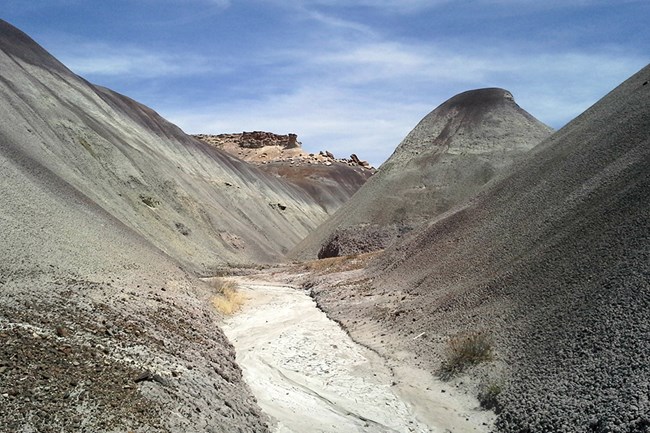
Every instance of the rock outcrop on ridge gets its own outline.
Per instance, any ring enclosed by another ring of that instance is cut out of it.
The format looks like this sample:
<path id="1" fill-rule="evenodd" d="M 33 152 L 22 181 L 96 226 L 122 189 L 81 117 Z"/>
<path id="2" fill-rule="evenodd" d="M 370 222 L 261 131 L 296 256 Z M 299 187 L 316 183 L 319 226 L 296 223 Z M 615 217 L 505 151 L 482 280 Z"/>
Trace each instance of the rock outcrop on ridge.
<path id="1" fill-rule="evenodd" d="M 194 137 L 229 153 L 245 161 L 258 165 L 281 162 L 298 165 L 305 164 L 323 165 L 330 166 L 336 162 L 355 168 L 361 168 L 360 173 L 368 170 L 372 173 L 375 169 L 366 161 L 360 160 L 356 154 L 352 154 L 349 158 L 336 158 L 331 151 L 321 151 L 317 154 L 306 152 L 302 147 L 302 143 L 297 140 L 297 135 L 293 133 L 284 135 L 261 131 L 213 135 L 209 134 L 195 134 Z"/>
<path id="2" fill-rule="evenodd" d="M 330 151 L 321 151 L 317 154 L 305 152 L 295 133 L 283 135 L 261 131 L 213 135 L 203 134 L 194 135 L 194 137 L 247 162 L 256 165 L 260 170 L 290 182 L 310 194 L 314 201 L 322 206 L 328 214 L 332 214 L 350 198 L 376 171 L 373 167 L 353 154 L 350 159 L 336 158 Z"/>
<path id="3" fill-rule="evenodd" d="M 497 357 L 494 364 L 478 372 L 498 373 L 483 384 L 493 391 L 500 413 L 496 428 L 502 432 L 650 432 L 650 364 L 646 361 L 650 348 L 650 125 L 650 66 L 645 67 L 532 151 L 507 178 L 493 184 L 473 200 L 437 218 L 402 243 L 391 247 L 367 275 L 375 279 L 358 297 L 352 288 L 324 290 L 316 296 L 331 314 L 353 330 L 377 325 L 388 335 L 382 339 L 399 342 L 389 350 L 409 349 L 431 368 L 438 368 L 449 339 L 460 333 L 484 332 L 490 337 Z"/>
<path id="4" fill-rule="evenodd" d="M 407 136 L 374 176 L 342 207 L 330 218 L 292 250 L 291 256 L 300 258 L 327 257 L 327 251 L 337 251 L 341 255 L 368 251 L 383 247 L 408 232 L 475 195 L 486 184 L 498 176 L 551 133 L 551 130 L 517 105 L 511 93 L 503 89 L 489 88 L 465 92 L 451 98 L 426 116 Z"/>

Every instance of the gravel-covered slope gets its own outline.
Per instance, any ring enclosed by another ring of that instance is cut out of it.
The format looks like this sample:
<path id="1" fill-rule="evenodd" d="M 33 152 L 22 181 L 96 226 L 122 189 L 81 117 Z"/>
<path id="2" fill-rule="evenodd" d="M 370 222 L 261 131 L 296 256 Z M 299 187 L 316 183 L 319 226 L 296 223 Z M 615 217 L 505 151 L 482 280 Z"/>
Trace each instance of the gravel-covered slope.
<path id="1" fill-rule="evenodd" d="M 422 224 L 474 195 L 550 134 L 551 130 L 517 105 L 511 93 L 503 89 L 490 88 L 468 91 L 455 96 L 442 104 L 422 119 L 397 148 L 393 154 L 350 200 L 291 251 L 290 256 L 315 258 L 321 252 L 320 256 L 349 254 L 373 250 L 383 247 Z"/>
<path id="2" fill-rule="evenodd" d="M 6 138 L 0 132 L 0 233 L 0 408 L 0 432 L 125 432 L 178 432 L 205 431 L 222 432 L 241 431 L 254 432 L 265 431 L 265 421 L 241 376 L 232 347 L 216 324 L 221 320 L 208 303 L 215 292 L 178 268 L 178 264 L 24 152 L 4 145 Z"/>
<path id="3" fill-rule="evenodd" d="M 380 323 L 400 346 L 413 351 L 435 369 L 450 337 L 461 331 L 484 331 L 493 339 L 498 362 L 504 370 L 496 384 L 504 389 L 497 399 L 503 408 L 496 425 L 503 432 L 650 432 L 650 365 L 647 361 L 650 345 L 650 69 L 646 67 L 535 149 L 519 169 L 460 208 L 443 215 L 403 243 L 388 250 L 373 270 L 379 274 L 363 297 L 337 302 L 342 293 L 323 291 L 321 302 L 353 329 L 367 323 Z"/>

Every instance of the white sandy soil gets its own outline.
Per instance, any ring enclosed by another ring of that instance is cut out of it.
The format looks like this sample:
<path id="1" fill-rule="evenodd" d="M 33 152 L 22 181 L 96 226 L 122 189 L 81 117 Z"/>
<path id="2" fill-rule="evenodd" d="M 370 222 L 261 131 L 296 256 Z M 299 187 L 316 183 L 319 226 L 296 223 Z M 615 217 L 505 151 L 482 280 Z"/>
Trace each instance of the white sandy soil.
<path id="1" fill-rule="evenodd" d="M 235 347 L 239 364 L 262 409 L 276 421 L 275 432 L 468 432 L 487 431 L 491 420 L 489 413 L 475 410 L 477 403 L 466 396 L 440 392 L 447 387 L 426 372 L 406 367 L 390 368 L 384 359 L 372 351 L 355 343 L 336 323 L 328 319 L 305 292 L 294 288 L 263 283 L 241 281 L 241 291 L 248 299 L 243 310 L 227 320 L 223 329 Z"/>

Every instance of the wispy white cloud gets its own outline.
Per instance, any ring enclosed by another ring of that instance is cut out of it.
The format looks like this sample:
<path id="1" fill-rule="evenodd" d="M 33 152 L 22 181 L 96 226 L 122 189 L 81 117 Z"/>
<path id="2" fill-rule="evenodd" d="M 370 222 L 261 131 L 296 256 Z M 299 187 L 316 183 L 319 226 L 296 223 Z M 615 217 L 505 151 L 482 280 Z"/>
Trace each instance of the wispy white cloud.
<path id="1" fill-rule="evenodd" d="M 428 9 L 445 4 L 451 3 L 453 0 L 358 0 L 353 2 L 344 0 L 299 0 L 292 3 L 295 5 L 299 5 L 303 7 L 318 7 L 357 8 L 362 7 L 378 9 L 388 12 L 399 13 L 410 13 Z"/>
<path id="2" fill-rule="evenodd" d="M 594 84 L 587 76 L 595 74 L 594 67 L 602 70 L 596 75 L 620 76 L 624 71 L 628 71 L 630 63 L 641 64 L 644 60 L 641 55 L 613 49 L 590 53 L 573 51 L 550 52 L 540 48 L 526 51 L 526 48 L 513 45 L 487 47 L 477 51 L 470 46 L 441 43 L 364 42 L 355 44 L 337 45 L 320 53 L 306 52 L 295 54 L 304 56 L 303 63 L 317 65 L 320 70 L 327 65 L 343 80 L 381 81 L 390 79 L 447 80 L 462 82 L 480 81 L 494 79 L 498 74 L 518 75 L 525 79 L 535 80 L 546 74 L 573 76 L 583 75 L 587 83 Z M 346 77 L 339 74 L 343 69 L 354 73 L 352 77 Z"/>
<path id="3" fill-rule="evenodd" d="M 281 23 L 291 22 L 304 39 L 268 38 L 274 42 L 253 38 L 244 45 L 235 34 L 222 35 L 218 42 L 240 44 L 245 55 L 232 51 L 228 60 L 205 45 L 192 52 L 153 51 L 137 46 L 120 46 L 103 43 L 71 43 L 60 57 L 71 69 L 94 80 L 104 77 L 127 80 L 157 78 L 164 84 L 164 78 L 201 75 L 203 85 L 213 83 L 212 88 L 229 85 L 220 96 L 215 90 L 213 102 L 202 96 L 199 88 L 170 89 L 154 86 L 146 90 L 137 82 L 135 97 L 144 97 L 157 110 L 188 132 L 216 133 L 263 129 L 284 133 L 296 132 L 308 150 L 327 149 L 342 157 L 354 152 L 376 164 L 381 163 L 424 115 L 456 93 L 478 87 L 503 87 L 512 91 L 519 105 L 544 122 L 554 127 L 561 127 L 646 63 L 647 58 L 634 50 L 611 47 L 547 47 L 547 41 L 522 38 L 510 40 L 491 39 L 489 44 L 463 39 L 462 35 L 409 36 L 399 37 L 360 19 L 358 14 L 346 13 L 352 3 L 341 0 L 240 0 L 245 3 L 272 5 L 283 13 Z M 361 0 L 353 5 L 406 14 L 447 5 L 451 0 Z M 221 8 L 236 8 L 239 3 L 226 0 L 163 0 L 167 2 L 214 4 Z M 562 7 L 592 4 L 601 0 L 549 1 L 545 7 Z M 506 10 L 516 0 L 471 0 L 473 4 L 504 6 Z M 524 13 L 538 7 L 537 2 L 523 0 L 518 3 Z"/>
<path id="4" fill-rule="evenodd" d="M 542 2 L 538 0 L 468 0 L 461 3 L 450 0 L 357 0 L 353 1 L 345 0 L 295 0 L 288 2 L 284 0 L 261 0 L 268 2 L 273 2 L 284 7 L 310 10 L 321 9 L 337 10 L 344 14 L 346 10 L 363 8 L 372 9 L 379 12 L 390 14 L 402 14 L 407 15 L 435 9 L 443 6 L 454 5 L 466 8 L 504 7 L 508 8 L 509 14 L 517 15 L 531 13 L 542 10 L 576 8 L 611 4 L 611 0 L 546 0 Z M 619 0 L 622 4 L 642 3 L 647 0 Z"/>
<path id="5" fill-rule="evenodd" d="M 430 82 L 435 80 L 474 81 L 480 80 L 490 71 L 503 68 L 500 64 L 482 56 L 476 56 L 460 51 L 451 50 L 435 44 L 412 44 L 386 41 L 351 44 L 343 44 L 319 55 L 311 56 L 307 61 L 320 69 L 327 66 L 335 71 L 339 80 L 354 83 L 367 83 L 391 80 L 413 80 Z"/>
<path id="6" fill-rule="evenodd" d="M 204 4 L 213 5 L 217 6 L 223 9 L 230 7 L 232 4 L 232 0 L 142 0 L 160 5 L 160 3 L 174 3 L 183 5 L 190 6 L 202 3 Z"/>
<path id="7" fill-rule="evenodd" d="M 161 111 L 188 132 L 207 132 L 214 133 L 261 129 L 297 133 L 308 150 L 328 149 L 339 155 L 346 156 L 355 151 L 375 164 L 381 163 L 425 114 L 456 93 L 473 88 L 497 86 L 512 90 L 519 105 L 550 126 L 559 127 L 579 114 L 619 83 L 645 64 L 645 59 L 636 54 L 616 51 L 594 53 L 529 51 L 496 46 L 476 53 L 471 47 L 418 43 L 362 41 L 344 44 L 333 42 L 316 50 L 280 51 L 267 60 L 267 69 L 273 69 L 276 64 L 284 71 L 285 65 L 291 64 L 293 88 L 280 91 L 261 89 L 258 97 L 182 109 L 170 107 Z"/>
<path id="8" fill-rule="evenodd" d="M 231 1 L 229 0 L 205 0 L 208 1 L 210 3 L 212 3 L 222 8 L 226 8 L 231 6 Z"/>
<path id="9" fill-rule="evenodd" d="M 304 9 L 303 12 L 308 18 L 330 27 L 352 30 L 369 36 L 376 36 L 376 32 L 368 26 L 361 23 L 327 14 L 314 10 L 310 10 Z"/>
<path id="10" fill-rule="evenodd" d="M 80 75 L 97 76 L 119 76 L 127 79 L 184 76 L 188 76 L 218 71 L 214 64 L 204 57 L 192 54 L 157 52 L 137 47 L 128 47 L 93 42 L 76 44 L 74 49 L 67 49 L 60 59 L 72 70 Z"/>
<path id="11" fill-rule="evenodd" d="M 647 0 L 563 0 L 314 0 L 144 0 L 120 2 L 120 8 L 109 2 L 85 2 L 81 0 L 5 0 L 7 18 L 24 27 L 76 73 L 144 102 L 189 132 L 223 132 L 259 129 L 297 133 L 308 150 L 328 149 L 344 157 L 354 152 L 376 164 L 382 162 L 425 114 L 458 92 L 481 87 L 505 87 L 513 93 L 519 105 L 553 128 L 562 126 L 647 63 Z M 88 25 L 93 19 L 102 21 L 99 26 Z M 611 21 L 611 28 L 598 24 Z"/>
<path id="12" fill-rule="evenodd" d="M 371 163 L 378 165 L 389 156 L 393 149 L 414 125 L 413 121 L 420 118 L 430 110 L 428 105 L 377 98 L 373 95 L 353 95 L 334 87 L 322 86 L 296 88 L 293 92 L 280 95 L 270 95 L 255 101 L 236 101 L 197 108 L 193 107 L 184 109 L 172 108 L 160 110 L 164 115 L 189 133 L 210 132 L 214 133 L 259 130 L 267 130 L 283 133 L 296 132 L 308 151 L 330 150 L 337 156 L 348 156 L 353 152 L 364 158 L 369 158 Z"/>
<path id="13" fill-rule="evenodd" d="M 611 0 L 547 0 L 543 2 L 536 0 L 473 0 L 472 3 L 483 4 L 503 5 L 513 7 L 523 7 L 537 9 L 562 8 L 586 7 L 611 4 Z M 621 4 L 644 3 L 646 0 L 621 0 L 617 3 Z"/>
<path id="14" fill-rule="evenodd" d="M 465 90 L 471 88 L 496 86 L 505 87 L 519 95 L 522 106 L 552 125 L 559 126 L 579 113 L 575 107 L 584 109 L 628 76 L 645 65 L 647 59 L 638 53 L 612 49 L 603 49 L 597 52 L 579 52 L 575 51 L 551 52 L 543 48 L 519 47 L 512 44 L 487 48 L 477 51 L 471 46 L 441 43 L 435 44 L 386 41 L 380 42 L 369 41 L 354 43 L 334 43 L 316 50 L 286 52 L 280 63 L 293 65 L 296 80 L 306 86 L 310 83 L 326 84 L 345 91 L 353 97 L 372 95 L 420 102 L 424 99 L 444 95 L 444 91 Z"/>

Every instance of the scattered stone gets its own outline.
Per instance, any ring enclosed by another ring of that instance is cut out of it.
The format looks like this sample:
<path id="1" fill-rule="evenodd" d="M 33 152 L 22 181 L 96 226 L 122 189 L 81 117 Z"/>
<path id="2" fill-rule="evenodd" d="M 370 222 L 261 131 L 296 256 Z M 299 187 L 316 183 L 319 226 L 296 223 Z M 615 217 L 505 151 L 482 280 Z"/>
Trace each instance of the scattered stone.
<path id="1" fill-rule="evenodd" d="M 62 338 L 66 338 L 70 336 L 70 332 L 63 326 L 60 325 L 56 327 L 55 330 L 57 336 Z"/>
<path id="2" fill-rule="evenodd" d="M 140 383 L 140 382 L 153 380 L 153 374 L 149 371 L 142 371 L 133 381 L 136 383 Z"/>
<path id="3" fill-rule="evenodd" d="M 175 225 L 176 229 L 183 235 L 185 236 L 189 236 L 191 232 L 191 230 L 181 222 L 176 222 Z"/>
<path id="4" fill-rule="evenodd" d="M 269 205 L 273 208 L 278 210 L 283 211 L 287 209 L 287 206 L 280 203 L 269 203 Z"/>
<path id="5" fill-rule="evenodd" d="M 147 370 L 142 372 L 135 378 L 132 380 L 136 383 L 147 381 L 156 382 L 162 385 L 166 386 L 170 383 L 167 380 L 158 374 Z"/>

